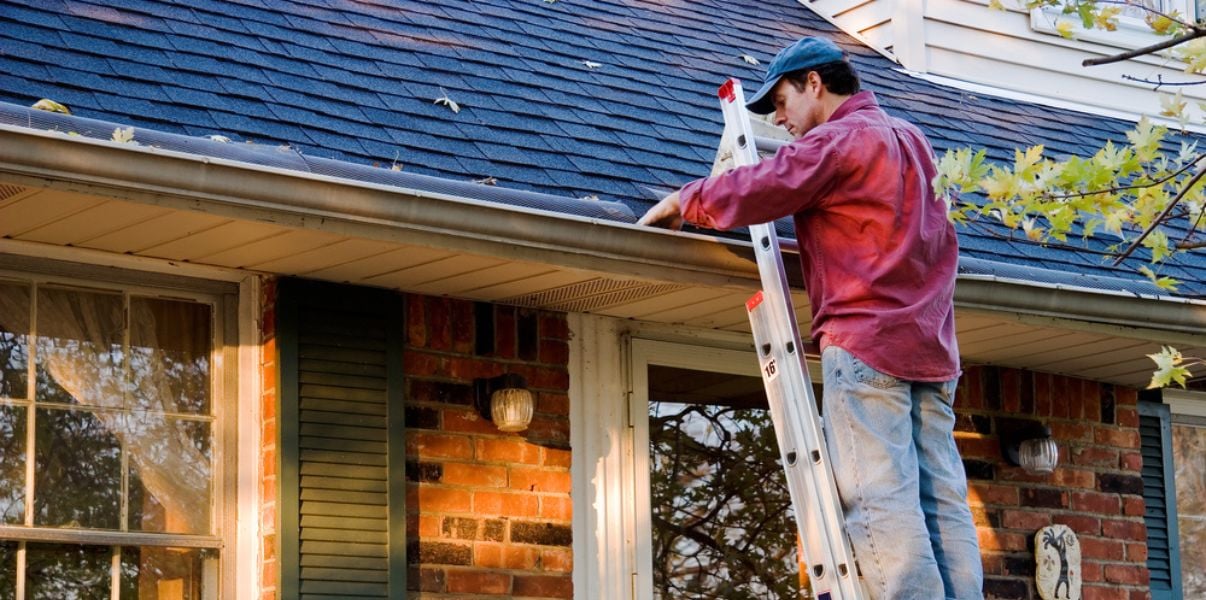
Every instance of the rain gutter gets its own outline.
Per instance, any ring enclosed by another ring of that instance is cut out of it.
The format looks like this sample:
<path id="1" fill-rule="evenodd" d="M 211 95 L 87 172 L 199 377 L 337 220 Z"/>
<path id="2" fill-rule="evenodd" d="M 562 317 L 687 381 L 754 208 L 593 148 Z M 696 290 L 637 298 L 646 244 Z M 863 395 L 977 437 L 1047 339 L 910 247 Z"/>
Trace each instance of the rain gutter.
<path id="1" fill-rule="evenodd" d="M 182 152 L 112 142 L 11 125 L 0 125 L 0 177 L 19 185 L 43 187 L 306 229 L 560 266 L 651 281 L 755 290 L 759 281 L 750 243 L 721 237 L 652 229 L 607 218 L 577 216 L 555 211 L 483 201 L 454 195 L 347 179 Z M 986 274 L 985 266 L 963 257 L 955 301 L 959 308 L 1167 333 L 1201 342 L 1206 328 L 1206 301 Z M 1077 275 L 1051 271 L 1055 277 L 1075 280 Z M 784 250 L 799 252 L 790 241 Z"/>

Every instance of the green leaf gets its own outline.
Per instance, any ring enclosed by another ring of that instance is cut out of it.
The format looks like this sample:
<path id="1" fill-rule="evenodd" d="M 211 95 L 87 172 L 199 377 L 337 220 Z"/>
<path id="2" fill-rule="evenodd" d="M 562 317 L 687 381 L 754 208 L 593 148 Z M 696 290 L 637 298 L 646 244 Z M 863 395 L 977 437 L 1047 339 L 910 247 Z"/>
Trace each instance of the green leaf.
<path id="1" fill-rule="evenodd" d="M 1157 368 L 1148 387 L 1150 389 L 1166 387 L 1174 381 L 1184 388 L 1190 373 L 1189 369 L 1184 366 L 1184 359 L 1181 353 L 1171 346 L 1163 346 L 1160 352 L 1146 355 L 1156 363 Z"/>
<path id="2" fill-rule="evenodd" d="M 1180 282 L 1174 278 L 1168 277 L 1158 277 L 1156 273 L 1146 266 L 1139 266 L 1138 271 L 1149 279 L 1155 285 L 1160 288 L 1173 292 L 1177 291 Z"/>
<path id="3" fill-rule="evenodd" d="M 1150 249 L 1152 254 L 1151 262 L 1156 263 L 1165 259 L 1169 256 L 1171 248 L 1167 235 L 1162 228 L 1155 228 L 1144 240 L 1142 244 L 1144 247 Z"/>

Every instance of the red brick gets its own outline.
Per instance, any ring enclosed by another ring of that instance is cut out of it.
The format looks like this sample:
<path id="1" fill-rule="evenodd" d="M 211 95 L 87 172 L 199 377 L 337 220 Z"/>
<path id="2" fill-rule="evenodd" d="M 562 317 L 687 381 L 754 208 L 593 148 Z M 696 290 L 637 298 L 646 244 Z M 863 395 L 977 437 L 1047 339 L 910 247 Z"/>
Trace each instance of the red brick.
<path id="1" fill-rule="evenodd" d="M 504 573 L 475 570 L 455 569 L 448 569 L 446 573 L 447 583 L 447 591 L 451 593 L 466 593 L 500 595 L 507 594 L 511 592 L 511 575 Z"/>
<path id="2" fill-rule="evenodd" d="M 549 417 L 537 415 L 533 418 L 525 435 L 531 439 L 546 443 L 554 443 L 560 445 L 568 445 L 570 432 L 568 419 L 562 416 L 554 417 Z"/>
<path id="3" fill-rule="evenodd" d="M 1053 375 L 1052 394 L 1054 398 L 1052 416 L 1058 418 L 1066 418 L 1071 414 L 1070 405 L 1077 401 L 1072 395 L 1072 388 L 1073 380 L 1065 376 Z"/>
<path id="4" fill-rule="evenodd" d="M 569 416 L 569 408 L 570 404 L 568 395 L 562 393 L 540 392 L 537 396 L 536 411 L 543 413 L 565 416 Z"/>
<path id="5" fill-rule="evenodd" d="M 1053 523 L 1066 525 L 1079 535 L 1100 535 L 1101 531 L 1101 523 L 1099 518 L 1077 514 L 1059 514 L 1052 517 Z"/>
<path id="6" fill-rule="evenodd" d="M 1120 426 L 1138 428 L 1139 424 L 1139 418 L 1137 409 L 1128 407 L 1126 408 L 1116 408 L 1116 423 Z"/>
<path id="7" fill-rule="evenodd" d="M 1115 539 L 1119 539 L 1137 541 L 1142 541 L 1146 539 L 1146 529 L 1145 524 L 1141 521 L 1114 520 L 1110 519 L 1102 521 L 1102 529 L 1103 535 Z"/>
<path id="8" fill-rule="evenodd" d="M 988 551 L 1021 552 L 1029 549 L 1029 536 L 1019 533 L 1002 531 L 978 526 L 977 530 L 981 551 Z"/>
<path id="9" fill-rule="evenodd" d="M 517 545 L 512 546 L 508 545 L 503 548 L 504 565 L 510 569 L 527 570 L 531 570 L 535 569 L 538 558 L 538 549 L 534 547 Z"/>
<path id="10" fill-rule="evenodd" d="M 568 389 L 569 383 L 569 378 L 568 373 L 564 368 L 556 367 L 527 367 L 525 370 L 525 376 L 530 387 L 545 390 L 564 391 Z"/>
<path id="11" fill-rule="evenodd" d="M 539 325 L 542 336 L 546 338 L 550 338 L 560 340 L 569 340 L 569 328 L 564 314 L 556 313 L 541 313 L 539 319 Z"/>
<path id="12" fill-rule="evenodd" d="M 467 513 L 472 512 L 473 493 L 465 490 L 445 488 L 419 483 L 417 497 L 417 508 L 421 513 L 440 512 L 450 512 Z"/>
<path id="13" fill-rule="evenodd" d="M 553 520 L 570 521 L 572 517 L 572 502 L 569 497 L 544 495 L 540 499 L 540 517 Z"/>
<path id="14" fill-rule="evenodd" d="M 493 377 L 500 374 L 501 367 L 494 362 L 483 359 L 464 357 L 452 357 L 447 359 L 447 368 L 444 376 L 465 381 L 470 381 L 474 379 Z"/>
<path id="15" fill-rule="evenodd" d="M 1096 443 L 1113 446 L 1126 449 L 1138 449 L 1140 442 L 1139 434 L 1137 430 L 1132 428 L 1123 429 L 1109 426 L 1100 426 L 1095 427 L 1094 436 Z"/>
<path id="16" fill-rule="evenodd" d="M 403 352 L 403 368 L 405 373 L 409 376 L 417 377 L 432 376 L 447 376 L 447 366 L 444 358 L 431 354 L 420 352 Z"/>
<path id="17" fill-rule="evenodd" d="M 442 533 L 443 517 L 438 515 L 419 514 L 415 515 L 417 523 L 417 533 L 420 538 L 434 539 L 440 537 Z"/>
<path id="18" fill-rule="evenodd" d="M 1136 472 L 1142 471 L 1142 456 L 1140 452 L 1124 451 L 1120 453 L 1119 468 L 1125 470 Z"/>
<path id="19" fill-rule="evenodd" d="M 1062 468 L 1058 468 L 1051 476 L 1055 484 L 1068 488 L 1095 489 L 1096 485 L 1096 476 L 1094 471 L 1084 469 Z"/>
<path id="20" fill-rule="evenodd" d="M 1116 406 L 1133 406 L 1137 404 L 1138 400 L 1138 390 L 1133 388 L 1129 388 L 1118 386 L 1115 389 Z"/>
<path id="21" fill-rule="evenodd" d="M 443 476 L 440 482 L 450 485 L 458 485 L 478 487 L 505 487 L 507 483 L 507 472 L 506 467 L 497 465 L 485 465 L 473 463 L 465 463 L 445 462 L 443 466 Z"/>
<path id="22" fill-rule="evenodd" d="M 476 459 L 485 462 L 500 462 L 510 464 L 517 463 L 535 465 L 541 464 L 541 451 L 540 447 L 518 438 L 486 438 L 476 440 Z"/>
<path id="23" fill-rule="evenodd" d="M 541 339 L 539 349 L 539 361 L 542 363 L 558 365 L 562 366 L 568 364 L 569 356 L 569 343 L 564 341 L 551 339 Z"/>
<path id="24" fill-rule="evenodd" d="M 426 312 L 427 328 L 427 347 L 436 350 L 450 350 L 452 346 L 452 339 L 450 319 L 450 307 L 448 298 L 425 296 L 424 300 Z"/>
<path id="25" fill-rule="evenodd" d="M 493 434 L 499 434 L 498 430 L 494 423 L 483 417 L 475 410 L 464 410 L 450 409 L 442 411 L 443 417 L 443 430 L 450 432 Z"/>
<path id="26" fill-rule="evenodd" d="M 406 326 L 408 337 L 408 343 L 414 347 L 426 347 L 426 321 L 423 298 L 415 295 L 408 295 L 406 299 Z"/>
<path id="27" fill-rule="evenodd" d="M 553 471 L 520 467 L 516 466 L 510 468 L 510 475 L 509 488 L 536 492 L 570 493 L 572 486 L 570 473 L 563 470 L 557 470 Z"/>
<path id="28" fill-rule="evenodd" d="M 1124 546 L 1122 542 L 1117 540 L 1104 538 L 1099 538 L 1088 536 L 1080 536 L 1082 558 L 1089 559 L 1119 561 L 1124 558 Z"/>
<path id="29" fill-rule="evenodd" d="M 1129 600 L 1129 595 L 1128 591 L 1120 587 L 1092 585 L 1086 585 L 1082 587 L 1082 600 Z"/>
<path id="30" fill-rule="evenodd" d="M 1001 510 L 1001 517 L 1002 526 L 1009 529 L 1020 529 L 1028 531 L 1033 531 L 1052 524 L 1052 516 L 1048 513 L 1019 510 Z"/>
<path id="31" fill-rule="evenodd" d="M 1123 508 L 1123 515 L 1128 516 L 1143 516 L 1146 511 L 1146 507 L 1144 498 L 1137 496 L 1122 496 Z"/>
<path id="32" fill-rule="evenodd" d="M 547 598 L 573 598 L 573 592 L 572 578 L 567 575 L 559 576 L 515 575 L 513 591 L 515 596 L 529 596 Z"/>
<path id="33" fill-rule="evenodd" d="M 1148 572 L 1145 567 L 1126 565 L 1105 565 L 1104 569 L 1105 581 L 1112 583 L 1135 585 L 1147 584 L 1148 580 Z"/>
<path id="34" fill-rule="evenodd" d="M 550 467 L 560 467 L 568 469 L 572 464 L 572 456 L 570 450 L 551 448 L 544 448 L 544 454 L 543 465 Z"/>
<path id="35" fill-rule="evenodd" d="M 1052 375 L 1045 373 L 1033 373 L 1034 386 L 1035 408 L 1036 415 L 1043 417 L 1051 417 L 1053 412 L 1052 381 Z"/>
<path id="36" fill-rule="evenodd" d="M 984 399 L 981 367 L 971 367 L 964 370 L 964 374 L 959 380 L 956 392 L 956 403 L 960 412 L 967 410 L 976 410 L 984 408 Z"/>
<path id="37" fill-rule="evenodd" d="M 1017 506 L 1019 502 L 1019 492 L 1018 487 L 977 482 L 969 482 L 969 502 L 973 504 Z"/>
<path id="38" fill-rule="evenodd" d="M 1020 391 L 1022 379 L 1021 372 L 1015 369 L 1002 369 L 1000 376 L 1000 386 L 1002 398 L 1002 407 L 1005 412 L 1013 414 L 1019 413 L 1021 406 Z"/>
<path id="39" fill-rule="evenodd" d="M 1118 515 L 1120 508 L 1120 501 L 1118 495 L 1095 492 L 1071 492 L 1071 510 L 1106 515 Z"/>
<path id="40" fill-rule="evenodd" d="M 539 497 L 530 494 L 499 492 L 476 491 L 473 495 L 473 512 L 480 516 L 492 515 L 511 517 L 539 517 Z"/>
<path id="41" fill-rule="evenodd" d="M 996 462 L 1001 461 L 1000 440 L 994 437 L 984 437 L 976 435 L 964 435 L 956 434 L 956 442 L 961 456 L 966 459 L 984 459 Z"/>
<path id="42" fill-rule="evenodd" d="M 1140 589 L 1140 590 L 1131 589 L 1130 594 L 1130 600 L 1151 600 L 1152 597 L 1150 591 Z"/>
<path id="43" fill-rule="evenodd" d="M 445 570 L 441 568 L 420 568 L 416 569 L 411 567 L 408 577 L 408 581 L 418 581 L 418 591 L 425 592 L 444 592 Z"/>
<path id="44" fill-rule="evenodd" d="M 501 358 L 512 359 L 517 356 L 517 321 L 515 308 L 507 306 L 495 306 L 495 348 L 494 355 Z"/>
<path id="45" fill-rule="evenodd" d="M 1052 431 L 1052 437 L 1065 446 L 1069 443 L 1074 442 L 1092 442 L 1094 438 L 1093 425 L 1083 422 L 1054 421 L 1047 423 Z"/>
<path id="46" fill-rule="evenodd" d="M 572 554 L 569 549 L 561 548 L 539 549 L 539 566 L 542 570 L 568 573 L 572 571 Z"/>
<path id="47" fill-rule="evenodd" d="M 451 300 L 452 351 L 457 353 L 468 354 L 473 352 L 474 346 L 475 321 L 473 303 L 462 300 Z"/>
<path id="48" fill-rule="evenodd" d="M 1082 560 L 1081 566 L 1082 580 L 1085 582 L 1098 582 L 1103 581 L 1103 567 L 1102 563 L 1095 561 Z"/>
<path id="49" fill-rule="evenodd" d="M 1115 448 L 1096 446 L 1079 446 L 1071 449 L 1070 456 L 1072 464 L 1083 466 L 1112 467 L 1118 464 L 1119 458 L 1119 450 Z"/>
<path id="50" fill-rule="evenodd" d="M 408 458 L 438 458 L 469 459 L 473 458 L 473 445 L 470 437 L 462 435 L 453 435 L 425 432 L 408 432 L 406 436 L 407 446 L 406 454 Z"/>
<path id="51" fill-rule="evenodd" d="M 504 568 L 505 566 L 503 551 L 504 546 L 498 543 L 480 542 L 473 545 L 473 565 L 485 568 Z"/>
<path id="52" fill-rule="evenodd" d="M 1126 549 L 1126 561 L 1137 564 L 1145 564 L 1148 557 L 1148 547 L 1146 542 L 1128 543 L 1125 545 Z"/>

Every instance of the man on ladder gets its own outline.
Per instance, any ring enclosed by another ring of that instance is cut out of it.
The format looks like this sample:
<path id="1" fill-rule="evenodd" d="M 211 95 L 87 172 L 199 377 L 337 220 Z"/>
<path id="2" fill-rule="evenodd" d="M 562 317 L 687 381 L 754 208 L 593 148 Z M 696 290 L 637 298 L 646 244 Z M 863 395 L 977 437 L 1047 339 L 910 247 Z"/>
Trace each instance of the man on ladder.
<path id="1" fill-rule="evenodd" d="M 729 229 L 793 216 L 805 280 L 813 312 L 812 337 L 821 343 L 824 380 L 825 441 L 860 572 L 873 599 L 982 598 L 982 571 L 976 532 L 966 500 L 967 480 L 954 441 L 954 392 L 960 371 L 953 316 L 953 295 L 958 253 L 956 234 L 930 184 L 935 172 L 930 144 L 915 126 L 884 114 L 870 91 L 859 91 L 859 79 L 844 52 L 828 40 L 809 36 L 782 50 L 770 64 L 764 84 L 746 105 L 752 113 L 770 114 L 797 139 L 766 160 L 690 183 L 660 201 L 641 218 L 640 224 L 677 228 L 685 221 L 704 228 Z"/>

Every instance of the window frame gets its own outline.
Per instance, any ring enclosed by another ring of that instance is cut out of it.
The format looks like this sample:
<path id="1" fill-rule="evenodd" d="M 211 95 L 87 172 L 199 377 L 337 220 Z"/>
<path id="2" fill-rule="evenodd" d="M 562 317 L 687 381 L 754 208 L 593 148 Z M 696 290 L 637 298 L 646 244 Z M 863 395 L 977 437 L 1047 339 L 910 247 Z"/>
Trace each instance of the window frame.
<path id="1" fill-rule="evenodd" d="M 122 547 L 210 548 L 218 552 L 217 595 L 221 598 L 236 598 L 236 558 L 240 551 L 236 538 L 238 528 L 237 453 L 240 434 L 236 426 L 239 395 L 237 368 L 239 361 L 239 307 L 240 286 L 234 283 L 109 268 L 45 259 L 31 259 L 0 256 L 0 282 L 28 285 L 34 299 L 40 287 L 120 294 L 126 307 L 130 297 L 196 302 L 210 307 L 212 317 L 210 347 L 211 408 L 205 419 L 212 426 L 212 489 L 211 493 L 212 521 L 210 534 L 187 534 L 88 529 L 71 529 L 26 525 L 0 525 L 0 541 L 18 542 L 18 556 L 23 558 L 28 543 L 73 544 L 108 547 L 112 553 L 119 553 Z M 24 399 L 0 399 L 0 404 L 35 410 L 31 391 Z M 26 575 L 23 560 L 17 566 L 18 591 L 24 587 L 21 582 Z M 30 322 L 31 344 L 37 335 L 37 322 Z M 30 361 L 30 389 L 34 386 L 34 361 Z M 33 465 L 27 464 L 27 478 Z M 32 443 L 26 452 L 33 454 Z M 121 575 L 112 572 L 115 581 Z"/>
<path id="2" fill-rule="evenodd" d="M 1113 31 L 1096 28 L 1086 29 L 1077 15 L 1064 15 L 1060 8 L 1051 6 L 1035 7 L 1029 11 L 1032 30 L 1061 37 L 1056 27 L 1057 24 L 1065 22 L 1070 24 L 1072 28 L 1073 40 L 1090 42 L 1125 49 L 1136 49 L 1163 41 L 1167 38 L 1153 32 L 1143 20 L 1133 17 L 1121 16 L 1117 17 L 1117 29 Z M 1178 10 L 1187 15 L 1196 14 L 1196 5 L 1194 0 L 1167 0 L 1174 5 L 1173 10 Z M 1165 56 L 1161 53 L 1157 58 Z"/>

